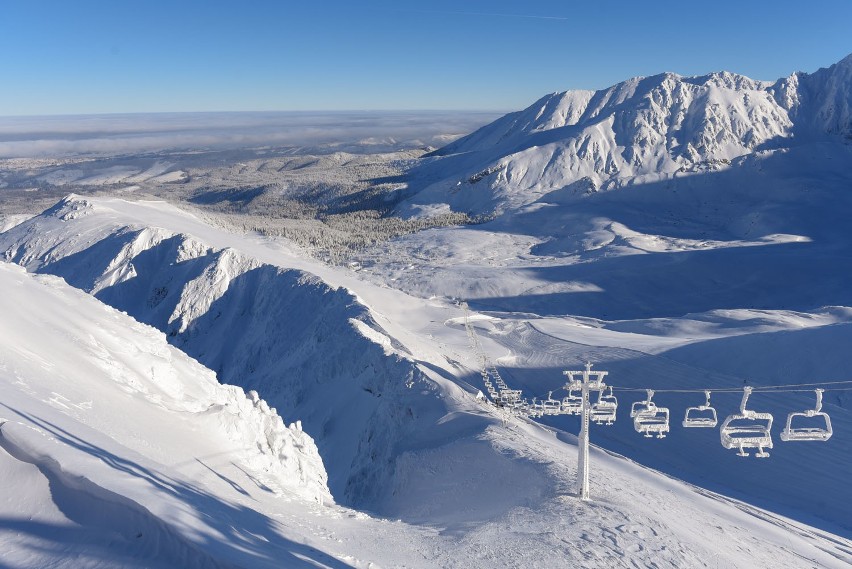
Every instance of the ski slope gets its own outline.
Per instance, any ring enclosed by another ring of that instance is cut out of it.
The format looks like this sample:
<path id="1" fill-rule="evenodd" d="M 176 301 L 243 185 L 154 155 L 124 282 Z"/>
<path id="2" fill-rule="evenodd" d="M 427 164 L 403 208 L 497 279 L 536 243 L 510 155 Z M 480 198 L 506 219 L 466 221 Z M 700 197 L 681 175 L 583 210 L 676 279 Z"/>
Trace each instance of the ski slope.
<path id="1" fill-rule="evenodd" d="M 330 484 L 334 477 L 353 472 L 347 454 L 336 455 L 323 446 L 334 444 L 333 433 L 311 430 L 316 410 L 307 398 L 295 408 L 306 432 L 315 438 L 335 501 L 368 508 L 378 518 L 301 495 L 281 499 L 259 475 L 245 466 L 242 475 L 230 450 L 213 463 L 191 437 L 177 451 L 167 443 L 180 441 L 169 420 L 143 420 L 145 446 L 124 434 L 125 407 L 104 404 L 98 408 L 119 409 L 119 421 L 88 412 L 96 426 L 76 423 L 83 412 L 51 408 L 51 399 L 76 403 L 98 399 L 56 387 L 42 365 L 49 356 L 42 355 L 23 380 L 3 373 L 12 393 L 20 389 L 14 381 L 48 385 L 32 394 L 20 393 L 14 403 L 26 416 L 10 413 L 6 420 L 45 430 L 44 418 L 69 432 L 143 466 L 115 482 L 114 460 L 87 465 L 113 484 L 137 484 L 149 469 L 207 485 L 217 501 L 229 504 L 228 525 L 252 528 L 246 545 L 225 530 L 216 535 L 220 545 L 204 548 L 218 563 L 257 567 L 287 551 L 288 559 L 337 566 L 449 567 L 506 566 L 688 567 L 845 566 L 852 560 L 852 545 L 845 538 L 669 478 L 616 455 L 593 449 L 593 503 L 578 503 L 573 496 L 577 443 L 571 434 L 522 421 L 503 426 L 498 416 L 475 400 L 476 387 L 469 384 L 475 366 L 461 322 L 461 310 L 447 302 L 417 298 L 364 279 L 365 275 L 319 264 L 276 242 L 252 236 L 228 234 L 162 202 L 126 202 L 115 198 L 69 198 L 50 211 L 1 235 L 6 256 L 43 273 L 62 268 L 62 259 L 75 259 L 68 281 L 98 283 L 94 295 L 103 298 L 112 287 L 146 278 L 145 254 L 172 235 L 182 236 L 184 261 L 161 259 L 179 265 L 195 258 L 187 252 L 229 247 L 227 255 L 253 266 L 262 261 L 282 268 L 314 271 L 318 277 L 302 276 L 289 284 L 316 278 L 345 289 L 363 309 L 351 335 L 336 334 L 341 353 L 350 362 L 357 352 L 375 350 L 393 363 L 389 371 L 419 369 L 422 375 L 412 387 L 404 387 L 409 374 L 370 384 L 392 408 L 404 405 L 415 415 L 399 437 L 383 422 L 365 423 L 360 437 L 394 441 L 387 461 L 373 461 L 380 486 L 356 496 Z M 77 311 L 64 325 L 75 329 L 104 313 L 129 323 L 126 317 L 49 277 L 34 278 L 9 265 L 2 268 L 23 284 L 4 284 L 4 290 L 25 289 L 21 296 L 9 296 L 3 313 L 16 314 L 3 334 L 9 339 L 33 310 L 61 315 L 64 310 L 44 302 L 38 294 L 47 286 L 70 296 Z M 573 358 L 547 356 L 547 341 L 501 319 L 479 319 L 485 346 L 497 359 L 506 346 L 527 358 L 538 354 L 539 385 L 559 386 L 558 369 L 548 369 Z M 358 370 L 329 379 L 333 384 L 315 384 L 331 414 L 346 413 L 352 398 L 337 396 Z M 5 532 L 12 551 L 23 552 L 32 544 L 55 538 L 48 528 Z M 238 274 L 224 272 L 214 262 L 201 272 L 208 291 L 227 289 Z M 91 528 L 103 523 L 100 515 L 89 518 L 56 504 L 52 520 Z M 220 507 L 191 494 L 182 507 L 211 523 Z M 149 560 L 141 550 L 139 564 L 172 563 L 178 555 L 202 566 L 209 561 L 180 549 Z M 79 540 L 65 538 L 56 556 L 93 550 L 84 531 Z M 104 331 L 118 338 L 137 327 L 163 342 L 165 337 L 138 323 Z M 719 487 L 730 493 L 731 481 L 741 470 L 716 470 Z M 19 501 L 17 511 L 24 511 L 53 499 L 43 494 Z M 171 528 L 182 536 L 203 534 L 194 521 Z M 47 338 L 40 332 L 41 346 L 60 346 L 69 333 Z M 610 348 L 597 348 L 595 360 L 615 364 Z M 261 396 L 276 406 L 280 393 L 272 383 Z M 612 366 L 612 378 L 629 376 L 633 368 Z M 349 323 L 352 307 L 341 306 L 337 320 Z M 120 246 L 108 245 L 117 234 L 133 235 Z M 725 547 L 707 539 L 708 528 L 714 528 Z M 35 561 L 22 557 L 21 566 L 39 566 L 50 554 Z M 137 501 L 159 500 L 158 493 L 146 498 L 145 480 Z M 7 362 L 21 357 L 5 342 Z M 301 367 L 302 380 L 317 381 L 309 368 Z M 142 234 L 148 247 L 132 248 Z M 7 458 L 7 468 L 27 468 L 13 461 Z M 592 434 L 606 445 L 601 427 Z M 66 460 L 58 449 L 42 451 Z M 551 320 L 546 327 L 567 328 Z M 390 381 L 403 383 L 401 394 Z M 200 291 L 198 281 L 185 289 Z M 247 564 L 244 547 L 254 555 Z M 798 518 L 804 515 L 785 505 Z"/>
<path id="2" fill-rule="evenodd" d="M 667 392 L 850 380 L 852 305 L 848 280 L 850 198 L 852 57 L 826 69 L 765 83 L 726 72 L 691 79 L 669 74 L 631 80 L 601 91 L 552 94 L 416 162 L 400 180 L 398 213 L 422 217 L 451 210 L 488 215 L 480 225 L 437 228 L 379 243 L 359 253 L 349 268 L 324 264 L 286 240 L 232 232 L 164 202 L 70 195 L 38 216 L 5 219 L 0 234 L 1 336 L 0 469 L 15 488 L 0 505 L 1 563 L 14 566 L 361 567 L 847 567 L 852 561 L 850 391 L 826 391 L 824 404 L 836 431 L 829 442 L 785 443 L 777 439 L 768 459 L 741 458 L 721 447 L 718 430 L 680 428 L 684 409 L 703 402 L 703 394 Z M 479 361 L 468 343 L 460 300 L 468 301 L 482 348 L 509 384 L 529 397 L 562 396 L 563 369 L 578 369 L 587 361 L 608 372 L 621 405 L 614 427 L 592 427 L 592 503 L 575 499 L 577 418 L 509 419 L 479 399 Z M 658 389 L 655 401 L 672 409 L 672 430 L 665 439 L 645 439 L 635 431 L 624 410 L 648 388 Z M 814 392 L 755 392 L 749 403 L 782 424 L 788 412 L 812 408 Z M 157 168 L 73 174 L 67 183 L 146 183 L 180 168 L 162 163 Z M 741 393 L 713 394 L 720 420 L 737 408 Z"/>

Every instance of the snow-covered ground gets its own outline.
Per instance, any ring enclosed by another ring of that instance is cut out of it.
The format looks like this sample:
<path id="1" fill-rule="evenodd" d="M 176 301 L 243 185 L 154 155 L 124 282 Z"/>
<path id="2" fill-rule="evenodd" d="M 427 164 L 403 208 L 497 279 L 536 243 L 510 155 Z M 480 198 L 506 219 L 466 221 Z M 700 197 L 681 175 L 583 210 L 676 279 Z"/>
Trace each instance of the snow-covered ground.
<path id="1" fill-rule="evenodd" d="M 287 405 L 288 393 L 269 382 L 256 386 L 273 404 L 294 414 L 316 440 L 331 479 L 345 475 L 356 482 L 362 474 L 379 486 L 368 489 L 338 483 L 338 499 L 405 522 L 370 536 L 366 550 L 313 546 L 344 559 L 370 559 L 389 566 L 458 566 L 535 564 L 545 567 L 568 562 L 582 566 L 798 566 L 847 564 L 852 547 L 844 539 L 664 477 L 624 459 L 597 450 L 593 455 L 595 503 L 583 505 L 573 497 L 576 447 L 572 436 L 514 420 L 505 428 L 492 410 L 477 403 L 467 382 L 475 365 L 460 321 L 461 311 L 449 302 L 416 298 L 362 279 L 362 274 L 325 266 L 265 238 L 228 234 L 164 203 L 70 198 L 49 212 L 2 235 L 7 258 L 44 272 L 66 272 L 65 278 L 100 297 L 144 318 L 157 319 L 148 295 L 120 295 L 115 288 L 141 278 L 153 293 L 182 272 L 197 275 L 170 304 L 188 330 L 209 309 L 189 294 L 208 286 L 209 306 L 235 285 L 233 280 L 258 262 L 236 262 L 246 253 L 264 263 L 313 272 L 330 284 L 347 288 L 351 299 L 324 318 L 352 325 L 350 334 L 336 327 L 333 341 L 341 347 L 332 357 L 342 365 L 359 360 L 359 353 L 375 350 L 396 364 L 363 377 L 356 367 L 322 377 L 329 368 L 319 365 L 279 366 L 279 381 L 288 386 L 310 383 L 323 400 L 322 406 L 306 393 L 300 402 Z M 615 355 L 625 348 L 583 348 L 577 353 L 552 355 L 556 336 L 529 333 L 501 320 L 476 320 L 483 336 L 501 340 L 485 344 L 495 355 L 510 344 L 515 357 L 538 358 L 539 385 L 559 386 L 559 364 L 580 361 L 592 351 L 594 361 L 616 364 Z M 697 452 L 730 462 L 713 471 L 720 479 L 708 482 L 723 489 L 742 473 L 764 476 L 779 464 L 748 465 L 704 438 Z M 352 523 L 330 522 L 341 517 L 321 510 L 312 517 L 312 529 L 333 527 L 344 543 L 362 540 L 373 522 L 360 520 L 361 514 L 342 514 Z M 351 420 L 353 379 L 358 390 L 373 389 L 372 397 L 388 400 L 376 415 L 359 422 Z M 251 308 L 244 302 L 214 308 L 226 321 L 234 343 L 244 334 L 254 335 L 253 326 L 240 326 L 227 313 Z M 351 451 L 371 453 L 366 443 L 376 437 L 389 453 L 372 457 L 372 473 Z M 181 266 L 212 248 L 223 252 L 208 266 L 192 270 Z M 324 418 L 337 414 L 346 417 L 350 449 Z M 170 241 L 169 235 L 191 236 L 171 245 L 181 256 L 170 260 L 156 251 L 156 244 Z M 145 253 L 178 271 L 150 277 Z M 845 311 L 812 316 L 815 326 L 845 318 Z M 833 488 L 831 476 L 820 480 L 820 494 L 841 489 L 842 469 Z M 630 361 L 610 366 L 614 378 L 630 378 Z M 314 330 L 311 311 L 297 313 L 298 325 Z M 673 436 L 662 444 L 678 453 L 689 447 Z M 716 528 L 727 547 L 705 540 L 708 528 Z M 844 419 L 838 418 L 833 448 L 844 440 Z M 571 330 L 552 318 L 541 324 L 543 330 Z M 846 468 L 830 451 L 819 465 Z M 173 323 L 173 344 L 189 343 L 178 325 Z M 215 332 L 194 328 L 219 352 Z M 219 473 L 245 490 L 244 480 L 229 470 Z M 659 445 L 632 435 L 636 450 Z M 302 276 L 287 282 L 292 288 L 311 284 L 310 277 Z M 34 304 L 59 314 L 41 301 L 13 301 L 15 307 Z M 404 539 L 410 549 L 391 547 L 383 539 Z M 311 345 L 309 361 L 321 360 L 326 352 Z M 638 334 L 596 329 L 602 334 L 630 338 Z M 172 465 L 182 461 L 155 454 L 152 458 Z M 264 307 L 261 289 L 251 289 L 254 300 Z M 561 338 L 557 351 L 575 343 Z M 102 427 L 112 437 L 124 442 L 110 427 Z M 57 391 L 71 401 L 86 399 Z M 327 300 L 333 289 L 317 290 Z M 240 343 L 242 350 L 264 343 Z M 403 408 L 411 418 L 394 417 Z M 791 314 L 786 322 L 809 317 Z M 76 313 L 67 326 L 85 317 Z M 803 495 L 800 488 L 785 497 Z M 844 508 L 842 501 L 825 506 Z M 83 304 L 78 312 L 94 312 Z M 812 457 L 816 449 L 800 449 Z"/>
<path id="2" fill-rule="evenodd" d="M 573 437 L 523 422 L 500 426 L 486 409 L 458 410 L 443 417 L 434 427 L 455 423 L 452 443 L 442 448 L 411 451 L 398 458 L 394 483 L 381 490 L 399 496 L 393 508 L 412 523 L 378 519 L 331 504 L 324 489 L 324 470 L 311 439 L 292 422 L 289 428 L 259 400 L 253 400 L 238 388 L 218 385 L 210 372 L 165 343 L 165 336 L 50 276 L 33 276 L 11 265 L 0 265 L 3 346 L 0 352 L 0 378 L 4 392 L 0 436 L 0 465 L 5 483 L 0 529 L 4 565 L 12 567 L 227 567 L 297 566 L 314 567 L 491 567 L 495 566 L 662 567 L 842 567 L 851 559 L 852 542 L 665 477 L 616 456 L 594 451 L 595 501 L 583 504 L 572 496 L 576 449 Z M 430 501 L 419 494 L 425 484 L 439 490 Z M 465 427 L 479 430 L 476 436 L 462 436 Z"/>
<path id="3" fill-rule="evenodd" d="M 7 217 L 0 233 L 0 306 L 3 475 L 18 488 L 0 507 L 0 562 L 16 566 L 141 566 L 516 567 L 843 567 L 851 564 L 852 391 L 827 391 L 824 403 L 836 431 L 829 442 L 783 443 L 777 437 L 769 459 L 740 458 L 720 445 L 718 429 L 681 429 L 684 408 L 703 402 L 703 394 L 665 393 L 665 389 L 720 389 L 850 380 L 852 304 L 848 275 L 852 147 L 848 143 L 851 58 L 831 68 L 766 84 L 724 72 L 697 79 L 665 75 L 628 81 L 605 91 L 552 95 L 408 166 L 407 175 L 375 178 L 405 199 L 397 211 L 414 216 L 456 210 L 499 214 L 482 225 L 437 228 L 378 243 L 361 251 L 347 268 L 321 263 L 287 239 L 230 231 L 166 202 L 71 195 L 36 217 Z M 562 370 L 590 362 L 607 371 L 621 403 L 615 426 L 592 428 L 592 502 L 575 499 L 577 420 L 569 417 L 509 420 L 476 397 L 482 387 L 458 300 L 468 301 L 483 348 L 509 383 L 530 397 L 561 396 Z M 120 163 L 73 162 L 31 169 L 46 184 L 167 184 L 157 177 L 185 170 L 159 155 L 124 169 Z M 624 388 L 657 388 L 656 400 L 672 409 L 672 431 L 664 440 L 642 438 L 624 410 L 643 395 Z M 330 154 L 315 161 L 294 157 L 281 175 L 322 177 L 322 168 L 383 169 L 389 161 Z M 782 423 L 788 412 L 813 406 L 813 391 L 756 393 L 750 402 Z M 216 167 L 238 175 L 275 177 L 267 157 Z M 712 397 L 721 418 L 736 409 L 741 394 L 717 391 Z"/>

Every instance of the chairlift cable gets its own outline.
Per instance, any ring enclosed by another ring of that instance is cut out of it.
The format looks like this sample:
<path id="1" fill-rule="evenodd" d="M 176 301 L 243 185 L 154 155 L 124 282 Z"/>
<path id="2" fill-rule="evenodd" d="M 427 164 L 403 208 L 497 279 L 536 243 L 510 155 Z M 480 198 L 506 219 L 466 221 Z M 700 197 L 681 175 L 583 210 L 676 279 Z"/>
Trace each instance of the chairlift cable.
<path id="1" fill-rule="evenodd" d="M 848 385 L 848 387 L 842 387 L 824 388 L 825 391 L 847 391 L 852 390 L 852 380 L 846 380 L 842 381 L 824 382 L 792 384 L 783 384 L 775 386 L 769 385 L 746 385 L 756 392 L 812 392 L 814 387 L 818 387 L 834 385 Z M 722 388 L 666 389 L 653 389 L 657 393 L 702 393 L 706 391 L 710 391 L 716 393 L 741 393 L 744 387 L 724 387 Z M 612 388 L 617 391 L 632 392 L 647 392 L 647 388 L 620 387 L 616 386 Z"/>

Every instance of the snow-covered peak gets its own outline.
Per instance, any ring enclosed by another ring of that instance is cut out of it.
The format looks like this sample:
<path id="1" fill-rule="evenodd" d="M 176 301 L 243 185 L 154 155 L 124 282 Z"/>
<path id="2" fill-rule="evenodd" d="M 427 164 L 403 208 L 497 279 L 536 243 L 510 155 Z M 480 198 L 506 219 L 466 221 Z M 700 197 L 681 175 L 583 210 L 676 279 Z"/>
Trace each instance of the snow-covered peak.
<path id="1" fill-rule="evenodd" d="M 803 134 L 812 135 L 838 135 L 846 139 L 852 139 L 852 53 L 839 62 L 827 68 L 822 68 L 810 74 L 800 72 L 778 82 L 778 91 L 787 94 L 795 87 L 797 96 L 792 101 L 796 125 Z"/>
<path id="2" fill-rule="evenodd" d="M 620 123 L 629 125 L 631 117 L 644 117 L 645 122 L 665 126 L 679 125 L 684 113 L 701 114 L 705 106 L 723 107 L 732 112 L 741 112 L 748 109 L 737 108 L 737 99 L 744 98 L 743 107 L 760 106 L 766 99 L 748 101 L 748 95 L 766 90 L 767 83 L 729 72 L 717 72 L 698 77 L 685 77 L 672 73 L 665 73 L 649 77 L 636 77 L 598 91 L 577 90 L 554 93 L 543 97 L 522 111 L 509 114 L 440 150 L 438 154 L 476 151 L 519 141 L 523 136 L 569 126 L 589 126 L 618 114 Z M 659 118 L 649 121 L 649 110 Z M 731 91 L 742 92 L 735 95 Z M 778 120 L 785 121 L 782 115 Z"/>
<path id="3" fill-rule="evenodd" d="M 62 221 L 68 221 L 92 213 L 95 207 L 92 202 L 79 195 L 71 193 L 64 197 L 59 202 L 49 209 L 45 211 L 43 215 L 54 217 Z"/>
<path id="4" fill-rule="evenodd" d="M 525 135 L 576 124 L 582 117 L 594 92 L 577 90 L 549 94 L 543 97 L 522 111 L 511 113 L 436 151 L 434 155 L 443 155 L 489 149 L 496 146 L 510 146 Z"/>
<path id="5" fill-rule="evenodd" d="M 732 160 L 765 149 L 774 149 L 788 144 L 794 135 L 797 144 L 816 137 L 852 135 L 852 57 L 812 74 L 795 74 L 772 84 L 725 71 L 689 78 L 672 73 L 633 78 L 599 91 L 570 91 L 548 95 L 521 112 L 512 113 L 433 153 L 437 156 L 459 155 L 464 157 L 448 163 L 442 181 L 430 185 L 408 203 L 413 206 L 439 202 L 447 203 L 454 209 L 476 214 L 515 209 L 534 202 L 553 191 L 566 189 L 569 194 L 617 188 L 631 184 L 663 180 L 684 173 L 725 168 Z"/>

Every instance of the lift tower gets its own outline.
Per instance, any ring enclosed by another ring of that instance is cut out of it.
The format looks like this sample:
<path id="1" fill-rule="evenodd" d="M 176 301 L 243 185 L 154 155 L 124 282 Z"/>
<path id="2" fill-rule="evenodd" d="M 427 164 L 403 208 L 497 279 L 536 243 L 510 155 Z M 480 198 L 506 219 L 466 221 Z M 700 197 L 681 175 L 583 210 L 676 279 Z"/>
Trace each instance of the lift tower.
<path id="1" fill-rule="evenodd" d="M 602 391 L 606 386 L 603 381 L 608 372 L 604 371 L 591 371 L 592 364 L 587 362 L 583 371 L 575 371 L 567 370 L 562 373 L 569 378 L 565 390 L 580 390 L 582 399 L 581 414 L 581 427 L 578 444 L 578 497 L 582 500 L 589 500 L 589 442 L 590 408 L 589 391 Z"/>

